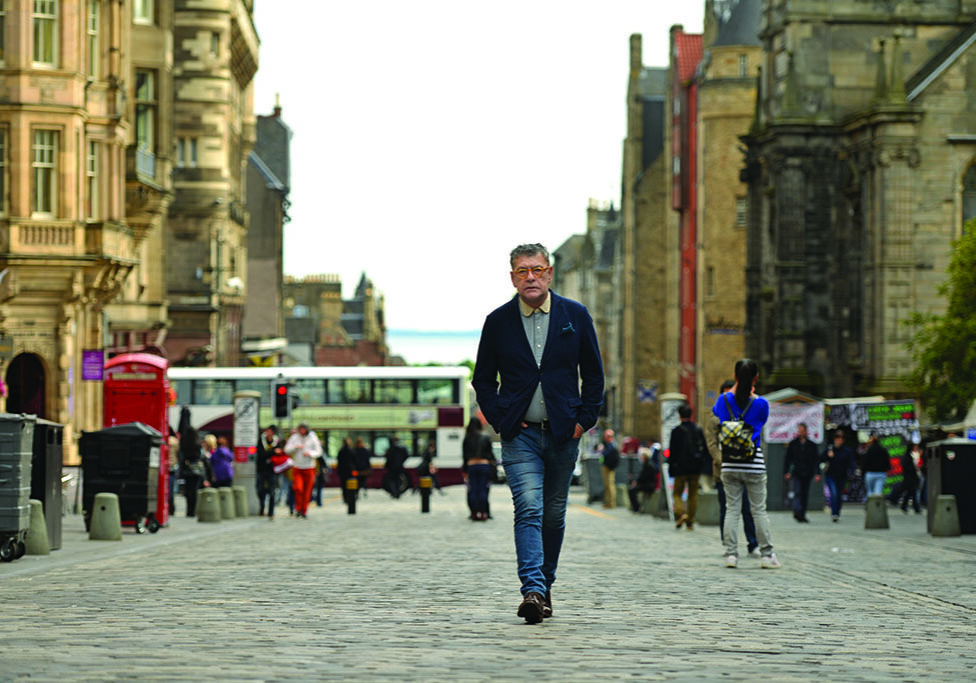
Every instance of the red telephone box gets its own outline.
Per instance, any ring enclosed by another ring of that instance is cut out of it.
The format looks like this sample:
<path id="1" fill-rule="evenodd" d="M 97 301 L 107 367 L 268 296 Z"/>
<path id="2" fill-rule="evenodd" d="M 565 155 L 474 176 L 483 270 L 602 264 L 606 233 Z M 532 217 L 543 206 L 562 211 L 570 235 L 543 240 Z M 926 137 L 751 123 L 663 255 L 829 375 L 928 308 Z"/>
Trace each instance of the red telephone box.
<path id="1" fill-rule="evenodd" d="M 168 366 L 167 360 L 155 355 L 143 353 L 121 354 L 108 360 L 105 365 L 103 415 L 103 426 L 108 427 L 134 422 L 140 422 L 160 432 L 162 436 L 158 474 L 156 519 L 162 526 L 168 522 L 169 477 L 168 408 L 171 392 L 166 374 Z"/>

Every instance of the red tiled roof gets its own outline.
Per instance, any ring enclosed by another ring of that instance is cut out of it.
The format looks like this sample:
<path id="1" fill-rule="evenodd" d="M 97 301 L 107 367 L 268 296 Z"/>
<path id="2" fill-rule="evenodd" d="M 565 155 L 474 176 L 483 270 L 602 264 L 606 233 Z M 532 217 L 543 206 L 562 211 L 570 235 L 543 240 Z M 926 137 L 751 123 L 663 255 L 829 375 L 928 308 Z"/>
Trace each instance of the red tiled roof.
<path id="1" fill-rule="evenodd" d="M 685 83 L 693 77 L 703 55 L 703 34 L 687 34 L 677 29 L 674 33 L 674 49 L 673 62 L 676 66 L 679 83 Z"/>

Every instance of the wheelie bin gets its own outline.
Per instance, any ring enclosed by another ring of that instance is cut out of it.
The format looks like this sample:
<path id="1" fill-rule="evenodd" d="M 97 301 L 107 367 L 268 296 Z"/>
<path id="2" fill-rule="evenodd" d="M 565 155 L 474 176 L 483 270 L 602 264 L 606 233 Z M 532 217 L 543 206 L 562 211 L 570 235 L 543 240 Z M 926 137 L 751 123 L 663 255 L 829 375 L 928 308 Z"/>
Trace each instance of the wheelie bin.
<path id="1" fill-rule="evenodd" d="M 33 431 L 37 416 L 31 415 L 0 413 L 0 560 L 9 562 L 24 555 L 26 551 L 25 539 L 30 523 L 31 468 Z"/>
<path id="2" fill-rule="evenodd" d="M 82 461 L 83 493 L 83 512 L 86 529 L 90 529 L 91 515 L 95 494 L 102 492 L 115 493 L 119 498 L 120 515 L 123 526 L 134 526 L 137 533 L 156 532 L 161 527 L 156 517 L 158 476 L 162 438 L 161 433 L 139 421 L 90 432 L 83 432 L 79 444 Z"/>

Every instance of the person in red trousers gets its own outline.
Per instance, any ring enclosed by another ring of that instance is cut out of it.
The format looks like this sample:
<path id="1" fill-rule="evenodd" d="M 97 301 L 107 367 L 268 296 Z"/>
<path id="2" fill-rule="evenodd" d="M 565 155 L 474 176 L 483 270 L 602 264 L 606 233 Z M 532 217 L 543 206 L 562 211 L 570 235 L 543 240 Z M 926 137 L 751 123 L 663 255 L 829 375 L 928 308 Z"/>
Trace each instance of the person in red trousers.
<path id="1" fill-rule="evenodd" d="M 321 444 L 314 432 L 310 431 L 307 424 L 303 422 L 298 427 L 297 431 L 290 436 L 284 447 L 285 452 L 293 459 L 292 480 L 297 517 L 306 519 L 316 473 L 316 460 L 322 456 L 323 452 Z"/>

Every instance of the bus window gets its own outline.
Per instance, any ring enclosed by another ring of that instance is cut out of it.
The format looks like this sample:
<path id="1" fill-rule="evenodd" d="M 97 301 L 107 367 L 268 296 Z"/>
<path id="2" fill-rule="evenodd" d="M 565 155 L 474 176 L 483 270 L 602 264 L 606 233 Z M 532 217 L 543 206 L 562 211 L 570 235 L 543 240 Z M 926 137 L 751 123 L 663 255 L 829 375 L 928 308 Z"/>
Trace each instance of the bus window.
<path id="1" fill-rule="evenodd" d="M 235 383 L 235 391 L 255 391 L 261 394 L 261 404 L 265 406 L 271 406 L 271 383 L 266 379 L 238 379 Z"/>
<path id="2" fill-rule="evenodd" d="M 321 379 L 297 379 L 293 381 L 293 393 L 299 397 L 299 406 L 320 405 L 326 404 L 326 394 L 325 381 Z"/>
<path id="3" fill-rule="evenodd" d="M 372 397 L 370 380 L 366 379 L 330 379 L 328 382 L 328 403 L 335 404 L 372 403 Z"/>
<path id="4" fill-rule="evenodd" d="M 170 380 L 176 394 L 176 402 L 179 404 L 189 404 L 191 400 L 191 380 L 186 379 Z"/>
<path id="5" fill-rule="evenodd" d="M 442 403 L 447 404 L 460 402 L 457 380 L 445 378 L 446 379 L 427 379 L 418 381 L 418 393 L 417 404 L 429 404 Z"/>
<path id="6" fill-rule="evenodd" d="M 409 380 L 389 380 L 377 379 L 374 383 L 374 394 L 376 403 L 393 404 L 410 404 L 414 403 L 413 390 L 413 383 Z"/>
<path id="7" fill-rule="evenodd" d="M 193 396 L 192 403 L 199 405 L 233 405 L 234 384 L 232 380 L 208 379 L 196 379 L 193 385 Z"/>

